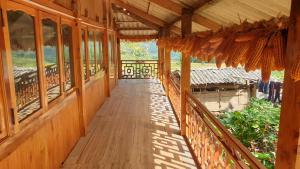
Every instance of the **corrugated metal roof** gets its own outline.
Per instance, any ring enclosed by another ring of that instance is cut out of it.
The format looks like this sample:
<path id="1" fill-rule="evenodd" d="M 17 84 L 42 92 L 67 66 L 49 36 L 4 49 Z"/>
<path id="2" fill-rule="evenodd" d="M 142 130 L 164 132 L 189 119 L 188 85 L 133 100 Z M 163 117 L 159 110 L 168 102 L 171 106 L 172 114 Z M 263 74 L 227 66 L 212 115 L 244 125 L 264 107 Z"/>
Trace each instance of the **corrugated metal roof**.
<path id="1" fill-rule="evenodd" d="M 261 79 L 261 74 L 259 71 L 247 72 L 242 68 L 224 68 L 220 69 L 195 69 L 191 71 L 191 85 L 194 86 L 204 85 L 211 84 L 245 84 L 245 80 L 253 80 L 255 81 Z M 175 72 L 178 73 L 180 72 Z"/>

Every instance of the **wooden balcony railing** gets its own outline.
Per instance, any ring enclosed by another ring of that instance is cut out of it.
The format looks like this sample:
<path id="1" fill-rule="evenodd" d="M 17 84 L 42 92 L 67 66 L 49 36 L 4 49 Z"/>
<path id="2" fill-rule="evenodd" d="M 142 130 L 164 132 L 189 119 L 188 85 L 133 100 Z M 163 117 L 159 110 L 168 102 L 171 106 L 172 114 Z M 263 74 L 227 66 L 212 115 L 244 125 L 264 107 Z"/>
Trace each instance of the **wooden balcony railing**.
<path id="1" fill-rule="evenodd" d="M 122 71 L 122 78 L 125 79 L 144 79 L 157 78 L 158 76 L 158 60 L 123 60 L 121 61 Z"/>
<path id="2" fill-rule="evenodd" d="M 175 77 L 172 77 L 175 75 L 171 75 L 169 86 L 169 97 L 171 102 L 173 106 L 173 108 L 175 112 L 178 119 L 179 124 L 180 123 L 181 115 L 181 111 L 180 94 L 180 85 L 178 81 L 177 81 Z"/>
<path id="3" fill-rule="evenodd" d="M 194 153 L 198 163 L 201 168 L 209 168 L 213 169 L 215 168 L 234 169 L 238 168 L 241 169 L 265 169 L 266 167 L 259 162 L 243 144 L 232 135 L 220 122 L 206 107 L 202 105 L 198 99 L 194 97 L 191 93 L 186 93 L 186 115 L 187 113 L 186 122 L 186 136 L 188 143 L 192 149 Z M 178 119 L 180 119 L 180 107 L 177 105 L 180 105 L 180 94 L 178 88 L 178 83 L 172 76 L 169 91 L 169 96 L 172 104 L 175 110 Z"/>
<path id="4" fill-rule="evenodd" d="M 36 70 L 32 70 L 32 71 L 25 73 L 22 74 L 16 77 L 15 78 L 15 86 L 16 90 L 17 102 L 18 110 L 22 110 L 23 109 L 32 103 L 36 102 L 39 98 L 39 83 L 38 74 Z M 45 71 L 47 83 L 48 90 L 49 90 L 56 87 L 60 84 L 59 81 L 59 71 L 57 65 L 53 64 L 55 65 L 49 65 L 45 67 Z M 70 79 L 69 75 L 68 73 L 66 79 Z M 69 66 L 67 66 L 66 69 L 69 69 Z"/>

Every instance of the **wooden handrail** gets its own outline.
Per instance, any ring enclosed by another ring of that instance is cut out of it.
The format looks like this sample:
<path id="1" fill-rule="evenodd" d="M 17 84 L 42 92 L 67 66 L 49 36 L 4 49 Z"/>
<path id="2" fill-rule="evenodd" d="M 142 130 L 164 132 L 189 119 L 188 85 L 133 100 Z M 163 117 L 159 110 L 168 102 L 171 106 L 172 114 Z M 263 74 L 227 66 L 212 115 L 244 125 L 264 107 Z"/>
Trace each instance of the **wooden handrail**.
<path id="1" fill-rule="evenodd" d="M 189 102 L 188 104 L 195 110 L 207 126 L 222 144 L 227 151 L 233 158 L 241 168 L 249 168 L 249 166 L 252 168 L 259 169 L 265 169 L 266 167 L 252 155 L 250 151 L 236 138 L 224 127 L 221 123 L 205 106 L 201 104 L 199 100 L 189 92 L 187 94 L 186 92 L 186 97 L 192 100 L 193 104 Z M 235 150 L 239 153 L 242 158 L 243 159 L 238 159 L 236 156 Z M 246 160 L 244 161 L 250 165 L 248 166 L 241 160 Z"/>

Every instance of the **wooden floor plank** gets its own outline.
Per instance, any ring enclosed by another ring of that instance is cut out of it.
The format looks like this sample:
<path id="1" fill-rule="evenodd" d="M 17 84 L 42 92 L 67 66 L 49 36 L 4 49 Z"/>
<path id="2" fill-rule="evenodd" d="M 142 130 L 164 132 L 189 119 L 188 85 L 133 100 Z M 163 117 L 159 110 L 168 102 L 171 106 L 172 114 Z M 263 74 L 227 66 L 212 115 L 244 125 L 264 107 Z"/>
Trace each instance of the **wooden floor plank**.
<path id="1" fill-rule="evenodd" d="M 140 169 L 163 168 L 185 169 L 196 168 L 191 154 L 183 138 L 179 135 L 180 131 L 175 117 L 169 102 L 159 82 L 155 80 L 121 80 L 118 86 L 114 89 L 110 98 L 106 101 L 93 120 L 89 128 L 86 136 L 81 138 L 76 146 L 62 166 L 62 169 L 127 169 Z"/>

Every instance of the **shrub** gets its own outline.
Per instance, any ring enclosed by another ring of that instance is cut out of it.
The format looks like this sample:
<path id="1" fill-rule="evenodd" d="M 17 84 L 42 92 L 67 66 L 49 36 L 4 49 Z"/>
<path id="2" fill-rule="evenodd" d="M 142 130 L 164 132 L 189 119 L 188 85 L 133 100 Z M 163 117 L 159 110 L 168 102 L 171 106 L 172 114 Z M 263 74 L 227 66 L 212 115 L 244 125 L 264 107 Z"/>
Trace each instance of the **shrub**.
<path id="1" fill-rule="evenodd" d="M 227 112 L 220 118 L 221 122 L 229 129 L 231 133 L 237 137 L 253 154 L 255 156 L 268 168 L 274 168 L 275 157 L 277 138 L 279 128 L 280 106 L 274 106 L 271 102 L 261 99 L 252 98 L 250 103 L 243 111 Z"/>

